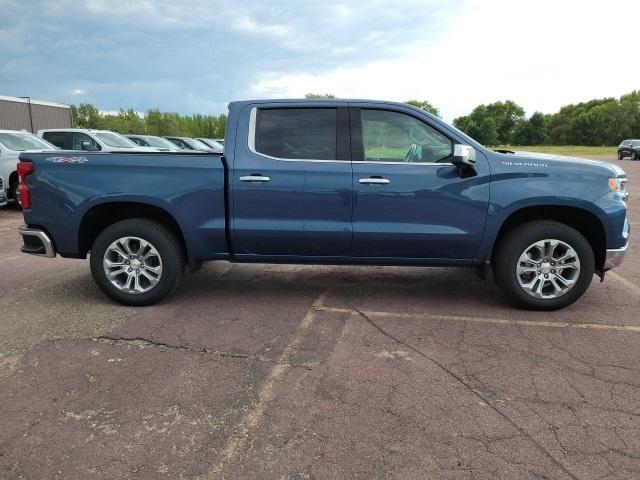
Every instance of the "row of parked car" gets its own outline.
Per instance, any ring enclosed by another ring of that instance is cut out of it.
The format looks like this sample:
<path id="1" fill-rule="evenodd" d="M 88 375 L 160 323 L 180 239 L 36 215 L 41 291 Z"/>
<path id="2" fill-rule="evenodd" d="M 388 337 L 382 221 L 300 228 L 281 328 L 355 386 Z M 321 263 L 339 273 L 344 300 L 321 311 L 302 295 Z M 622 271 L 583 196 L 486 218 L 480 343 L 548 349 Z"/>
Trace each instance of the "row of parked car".
<path id="1" fill-rule="evenodd" d="M 26 131 L 0 130 L 0 206 L 6 205 L 8 199 L 19 203 L 18 186 L 18 178 L 16 166 L 20 152 L 31 150 L 71 150 L 112 152 L 133 151 L 162 151 L 166 152 L 195 151 L 219 153 L 223 151 L 224 139 L 197 138 L 168 136 L 164 137 L 147 135 L 123 135 L 112 131 L 88 129 L 42 129 L 35 135 Z"/>

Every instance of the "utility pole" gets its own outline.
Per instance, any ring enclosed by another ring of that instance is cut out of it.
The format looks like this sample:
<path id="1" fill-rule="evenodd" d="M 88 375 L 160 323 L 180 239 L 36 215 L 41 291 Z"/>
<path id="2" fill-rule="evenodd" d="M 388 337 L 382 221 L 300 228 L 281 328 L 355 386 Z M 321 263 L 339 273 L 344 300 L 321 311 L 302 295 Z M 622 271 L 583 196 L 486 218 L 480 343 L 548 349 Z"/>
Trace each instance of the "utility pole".
<path id="1" fill-rule="evenodd" d="M 28 103 L 28 108 L 30 124 L 30 129 L 31 133 L 35 133 L 34 130 L 33 120 L 32 113 L 32 108 L 31 101 L 30 97 L 17 97 L 20 98 L 27 99 Z"/>

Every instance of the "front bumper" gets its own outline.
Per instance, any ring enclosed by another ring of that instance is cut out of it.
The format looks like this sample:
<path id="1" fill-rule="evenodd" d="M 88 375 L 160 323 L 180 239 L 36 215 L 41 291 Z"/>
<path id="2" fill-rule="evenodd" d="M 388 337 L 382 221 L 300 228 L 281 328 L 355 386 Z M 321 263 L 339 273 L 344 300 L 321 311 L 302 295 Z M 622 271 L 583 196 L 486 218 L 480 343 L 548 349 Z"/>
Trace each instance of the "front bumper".
<path id="1" fill-rule="evenodd" d="M 607 249 L 605 259 L 603 271 L 607 271 L 617 267 L 622 264 L 629 245 L 628 241 L 622 248 L 616 249 Z"/>
<path id="2" fill-rule="evenodd" d="M 43 231 L 39 229 L 30 228 L 26 225 L 21 225 L 18 232 L 22 235 L 24 244 L 22 245 L 21 250 L 24 253 L 52 258 L 56 256 L 54 245 L 48 235 Z"/>

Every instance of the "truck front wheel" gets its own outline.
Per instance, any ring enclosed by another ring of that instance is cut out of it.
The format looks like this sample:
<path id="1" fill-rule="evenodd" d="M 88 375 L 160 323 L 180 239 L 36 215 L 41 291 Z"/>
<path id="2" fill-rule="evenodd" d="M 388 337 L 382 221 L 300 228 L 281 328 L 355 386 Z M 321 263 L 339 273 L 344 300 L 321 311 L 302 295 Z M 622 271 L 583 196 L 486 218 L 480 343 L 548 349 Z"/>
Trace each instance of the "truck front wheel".
<path id="1" fill-rule="evenodd" d="M 90 258 L 91 272 L 96 283 L 107 296 L 122 304 L 132 306 L 144 306 L 156 303 L 174 290 L 178 285 L 184 270 L 184 258 L 181 246 L 175 235 L 162 224 L 145 219 L 129 219 L 111 225 L 99 234 L 92 246 Z"/>
<path id="2" fill-rule="evenodd" d="M 555 221 L 534 221 L 519 226 L 508 232 L 498 245 L 492 262 L 494 278 L 501 290 L 517 304 L 525 308 L 537 310 L 554 310 L 570 305 L 582 296 L 591 283 L 595 268 L 594 253 L 589 243 L 580 232 L 569 226 Z"/>

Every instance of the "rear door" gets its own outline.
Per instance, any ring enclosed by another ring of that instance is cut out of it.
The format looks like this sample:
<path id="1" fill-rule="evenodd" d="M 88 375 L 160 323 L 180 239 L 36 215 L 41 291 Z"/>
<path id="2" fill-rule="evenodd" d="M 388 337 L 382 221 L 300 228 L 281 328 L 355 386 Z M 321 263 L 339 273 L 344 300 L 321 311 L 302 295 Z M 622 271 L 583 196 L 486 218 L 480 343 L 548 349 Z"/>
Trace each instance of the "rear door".
<path id="1" fill-rule="evenodd" d="M 424 259 L 427 264 L 441 259 L 445 264 L 455 259 L 465 263 L 474 257 L 482 239 L 487 213 L 489 194 L 489 170 L 486 158 L 478 151 L 476 168 L 478 175 L 462 179 L 456 167 L 450 163 L 453 146 L 457 140 L 436 123 L 431 124 L 417 112 L 398 106 L 397 109 L 364 106 L 351 108 L 354 204 L 352 256 L 397 259 Z"/>
<path id="2" fill-rule="evenodd" d="M 232 227 L 233 238 L 238 258 L 247 257 L 344 257 L 349 255 L 351 243 L 352 187 L 352 172 L 350 160 L 348 109 L 346 104 L 334 103 L 315 106 L 276 103 L 245 107 L 240 114 L 236 143 L 230 168 Z"/>

